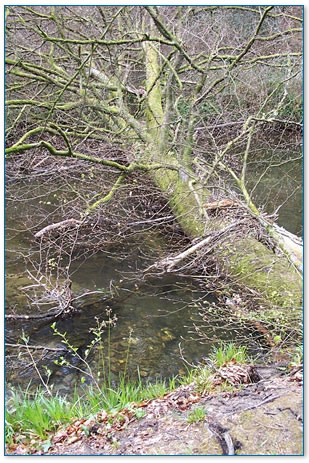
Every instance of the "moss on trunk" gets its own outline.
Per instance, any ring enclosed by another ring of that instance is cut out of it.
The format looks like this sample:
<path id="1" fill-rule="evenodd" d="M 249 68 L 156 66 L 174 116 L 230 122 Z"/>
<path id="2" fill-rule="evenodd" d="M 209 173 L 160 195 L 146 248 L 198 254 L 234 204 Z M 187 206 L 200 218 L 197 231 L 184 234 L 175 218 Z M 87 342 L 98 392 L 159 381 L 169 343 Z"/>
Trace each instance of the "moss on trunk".
<path id="1" fill-rule="evenodd" d="M 204 234 L 205 230 L 205 219 L 200 214 L 200 207 L 193 192 L 188 188 L 188 184 L 182 181 L 177 172 L 167 171 L 169 172 L 156 172 L 153 179 L 163 192 L 167 193 L 169 203 L 176 217 L 184 232 L 191 238 L 198 237 Z"/>
<path id="2" fill-rule="evenodd" d="M 149 161 L 178 166 L 178 172 L 166 169 L 161 169 L 151 173 L 154 180 L 161 190 L 167 194 L 172 209 L 185 233 L 192 238 L 200 237 L 207 231 L 221 228 L 222 224 L 212 224 L 207 219 L 203 205 L 210 193 L 207 189 L 193 182 L 194 176 L 188 164 L 181 166 L 177 160 L 160 142 L 160 128 L 163 122 L 164 118 L 160 85 L 160 67 L 158 61 L 158 53 L 152 44 L 146 43 L 144 47 L 146 59 L 146 87 L 148 95 L 147 102 L 147 125 L 148 133 L 152 141 L 148 146 L 145 154 Z M 231 241 L 227 240 L 222 248 L 218 250 L 218 259 L 224 269 L 233 279 L 258 292 L 268 304 L 282 307 L 297 306 L 302 305 L 302 279 L 295 269 L 290 265 L 287 258 L 283 256 L 277 256 L 263 245 L 251 237 Z M 248 203 L 252 210 L 254 205 L 249 201 Z"/>
<path id="3" fill-rule="evenodd" d="M 283 307 L 298 307 L 302 305 L 302 280 L 297 271 L 290 265 L 285 257 L 276 255 L 262 244 L 252 238 L 241 238 L 235 241 L 225 241 L 223 246 L 218 249 L 218 256 L 225 271 L 232 276 L 237 283 L 242 284 L 256 291 L 266 301 L 272 305 Z"/>

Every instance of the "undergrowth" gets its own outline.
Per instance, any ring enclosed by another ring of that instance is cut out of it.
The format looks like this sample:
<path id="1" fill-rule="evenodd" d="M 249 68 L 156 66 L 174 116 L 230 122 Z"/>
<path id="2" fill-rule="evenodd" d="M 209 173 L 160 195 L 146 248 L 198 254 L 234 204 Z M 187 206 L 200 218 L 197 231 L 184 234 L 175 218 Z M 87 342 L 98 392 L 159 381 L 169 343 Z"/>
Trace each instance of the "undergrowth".
<path id="1" fill-rule="evenodd" d="M 244 364 L 250 362 L 245 346 L 239 346 L 233 343 L 226 344 L 222 342 L 219 347 L 214 348 L 209 358 L 212 363 L 218 368 L 230 362 L 232 362 L 240 364 Z"/>

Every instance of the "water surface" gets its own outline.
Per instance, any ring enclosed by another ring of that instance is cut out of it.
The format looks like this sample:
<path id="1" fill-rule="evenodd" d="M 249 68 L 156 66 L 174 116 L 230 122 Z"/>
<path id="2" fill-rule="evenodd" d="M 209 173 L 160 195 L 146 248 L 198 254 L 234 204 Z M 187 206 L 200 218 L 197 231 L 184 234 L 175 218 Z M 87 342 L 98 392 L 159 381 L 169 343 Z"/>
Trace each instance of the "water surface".
<path id="1" fill-rule="evenodd" d="M 161 236 L 157 238 L 147 232 L 122 243 L 120 248 L 99 252 L 88 259 L 75 259 L 70 264 L 70 276 L 73 282 L 72 288 L 76 296 L 93 290 L 93 296 L 82 298 L 77 305 L 78 312 L 70 318 L 57 321 L 56 326 L 61 333 L 65 333 L 69 342 L 78 349 L 78 353 L 83 360 L 93 337 L 93 329 L 104 320 L 116 317 L 115 323 L 109 329 L 107 324 L 102 335 L 101 350 L 97 345 L 87 359 L 94 372 L 101 371 L 101 378 L 108 376 L 115 382 L 120 374 L 125 372 L 132 378 L 140 378 L 152 381 L 184 373 L 188 365 L 195 365 L 209 355 L 215 345 L 222 341 L 244 340 L 252 352 L 259 352 L 260 345 L 248 327 L 229 323 L 228 318 L 219 320 L 207 309 L 216 303 L 214 296 L 209 296 L 203 287 L 188 278 L 171 275 L 140 281 L 138 274 L 143 265 L 145 246 L 150 260 L 149 249 L 153 246 L 159 246 L 164 240 Z M 24 186 L 24 196 L 28 202 L 8 202 L 6 217 L 6 313 L 30 313 L 33 309 L 19 288 L 27 286 L 25 259 L 31 247 L 33 231 L 27 231 L 26 214 L 37 214 L 38 220 L 42 220 L 42 207 L 47 214 L 57 207 L 56 200 L 52 203 L 43 186 L 31 184 Z M 270 213 L 278 209 L 280 224 L 293 233 L 302 234 L 302 161 L 291 163 L 273 162 L 274 166 L 266 170 L 260 160 L 249 164 L 249 186 L 253 193 L 253 199 Z M 35 358 L 42 375 L 46 369 L 51 371 L 50 383 L 58 390 L 68 392 L 75 385 L 90 378 L 84 374 L 85 366 L 72 352 L 51 352 L 45 355 L 36 352 Z M 27 320 L 6 322 L 6 339 L 11 344 L 23 343 L 21 336 L 27 336 L 29 345 L 42 345 L 53 348 L 62 347 L 61 339 L 55 335 L 50 326 L 52 322 Z M 8 384 L 26 387 L 30 382 L 39 384 L 40 380 L 29 356 L 24 349 L 20 355 L 17 349 L 7 348 L 6 380 Z M 205 338 L 202 343 L 196 334 L 195 327 L 204 325 Z M 62 356 L 73 366 L 55 364 Z M 204 314 L 204 320 L 199 316 L 200 311 Z M 40 205 L 38 209 L 38 193 Z"/>

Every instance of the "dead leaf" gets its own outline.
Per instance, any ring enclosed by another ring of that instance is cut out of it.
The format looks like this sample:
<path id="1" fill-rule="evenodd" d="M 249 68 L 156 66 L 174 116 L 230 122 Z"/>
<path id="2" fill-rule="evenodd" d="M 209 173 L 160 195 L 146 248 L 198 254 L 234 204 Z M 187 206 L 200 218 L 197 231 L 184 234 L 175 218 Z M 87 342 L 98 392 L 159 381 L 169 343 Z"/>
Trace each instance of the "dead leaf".
<path id="1" fill-rule="evenodd" d="M 104 410 L 103 410 L 97 414 L 96 417 L 96 418 L 98 422 L 102 422 L 106 420 L 108 415 L 106 411 Z"/>
<path id="2" fill-rule="evenodd" d="M 74 443 L 81 439 L 81 436 L 73 435 L 75 436 L 71 436 L 67 441 L 67 445 L 73 444 Z"/>
<path id="3" fill-rule="evenodd" d="M 62 441 L 66 438 L 67 438 L 68 435 L 66 431 L 61 431 L 59 432 L 55 435 L 53 439 L 53 443 L 58 443 Z"/>

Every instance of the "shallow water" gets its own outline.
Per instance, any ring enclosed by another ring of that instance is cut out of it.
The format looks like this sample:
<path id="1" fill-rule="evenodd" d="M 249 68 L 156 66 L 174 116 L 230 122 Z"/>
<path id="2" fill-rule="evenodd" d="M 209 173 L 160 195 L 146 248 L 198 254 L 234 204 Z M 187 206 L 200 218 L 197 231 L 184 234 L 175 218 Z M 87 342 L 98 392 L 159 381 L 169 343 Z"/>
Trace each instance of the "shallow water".
<path id="1" fill-rule="evenodd" d="M 94 372 L 101 371 L 101 377 L 107 376 L 116 381 L 120 373 L 127 371 L 128 375 L 135 379 L 139 376 L 143 379 L 151 381 L 185 373 L 186 364 L 183 358 L 190 363 L 196 364 L 209 354 L 216 340 L 233 340 L 238 331 L 226 331 L 222 324 L 210 320 L 208 336 L 214 340 L 203 344 L 196 340 L 193 323 L 202 323 L 198 313 L 202 304 L 213 300 L 187 279 L 171 276 L 155 279 L 148 283 L 126 280 L 122 281 L 122 277 L 132 265 L 132 253 L 128 259 L 120 262 L 114 258 L 103 254 L 94 256 L 78 267 L 74 274 L 74 284 L 81 294 L 86 290 L 107 289 L 107 294 L 102 293 L 101 300 L 81 306 L 79 313 L 65 320 L 57 321 L 56 326 L 61 333 L 66 332 L 68 341 L 77 349 L 82 358 L 93 337 L 91 330 L 97 326 L 97 320 L 102 321 L 116 316 L 117 320 L 114 326 L 105 328 L 102 338 L 103 349 L 94 348 L 88 359 Z M 52 371 L 50 383 L 54 383 L 56 390 L 69 391 L 73 384 L 79 383 L 82 377 L 89 379 L 87 375 L 80 371 L 88 372 L 87 368 L 71 353 L 51 353 L 42 360 L 38 360 L 39 365 Z M 61 339 L 54 335 L 49 322 L 27 321 L 7 323 L 7 334 L 11 342 L 20 336 L 22 328 L 29 336 L 29 345 L 44 345 L 50 347 L 61 347 Z M 6 380 L 11 384 L 26 386 L 30 381 L 39 383 L 34 370 L 29 363 L 21 360 L 18 374 L 15 365 L 12 361 L 7 368 Z M 65 359 L 79 369 L 66 365 L 56 366 L 53 361 L 65 354 Z M 101 352 L 103 360 L 99 358 Z"/>
<path id="2" fill-rule="evenodd" d="M 126 372 L 129 376 L 153 381 L 157 378 L 165 378 L 184 373 L 188 364 L 196 364 L 204 359 L 220 341 L 231 341 L 240 336 L 248 341 L 248 348 L 253 352 L 259 351 L 260 347 L 253 334 L 244 326 L 229 327 L 228 320 L 218 320 L 209 313 L 206 318 L 205 339 L 203 345 L 197 338 L 194 326 L 203 323 L 199 314 L 202 306 L 208 307 L 214 300 L 213 296 L 208 296 L 198 285 L 183 277 L 166 276 L 145 282 L 133 280 L 141 261 L 140 251 L 147 240 L 147 235 L 139 235 L 136 240 L 122 244 L 121 254 L 128 248 L 127 258 L 117 258 L 117 249 L 110 253 L 100 252 L 85 261 L 74 260 L 70 268 L 74 290 L 78 295 L 88 291 L 98 291 L 93 298 L 83 299 L 78 313 L 68 319 L 57 321 L 56 326 L 61 333 L 66 332 L 68 341 L 76 348 L 81 359 L 85 359 L 85 353 L 93 338 L 92 330 L 98 322 L 107 321 L 109 317 L 118 317 L 114 327 L 104 329 L 101 349 L 94 348 L 87 359 L 94 372 L 101 371 L 101 378 L 107 376 L 115 382 L 120 374 Z M 251 187 L 260 179 L 253 196 L 257 203 L 265 205 L 265 210 L 271 212 L 283 203 L 279 213 L 279 223 L 290 231 L 302 235 L 302 189 L 294 190 L 302 185 L 302 164 L 284 164 L 278 168 L 274 168 L 261 178 L 261 164 L 251 163 L 250 168 Z M 26 284 L 23 274 L 25 265 L 20 253 L 26 255 L 29 248 L 28 236 L 22 223 L 24 211 L 23 202 L 6 209 L 6 273 L 12 276 L 7 278 L 6 305 L 21 313 L 30 312 L 32 307 L 26 307 L 25 297 L 21 295 L 20 288 Z M 70 352 L 51 352 L 46 356 L 36 353 L 37 364 L 43 375 L 47 368 L 51 371 L 50 383 L 59 391 L 68 392 L 84 377 L 87 383 L 89 372 L 82 361 Z M 10 344 L 19 343 L 23 332 L 29 337 L 28 345 L 42 345 L 50 347 L 61 347 L 61 339 L 54 334 L 48 321 L 29 321 L 6 322 L 6 335 Z M 16 348 L 7 348 L 6 380 L 8 384 L 26 386 L 31 382 L 39 384 L 40 380 L 25 349 L 19 357 Z M 53 362 L 63 356 L 71 365 L 57 365 Z M 46 205 L 46 212 L 52 210 L 51 205 Z M 7 309 L 8 314 L 13 309 Z"/>

